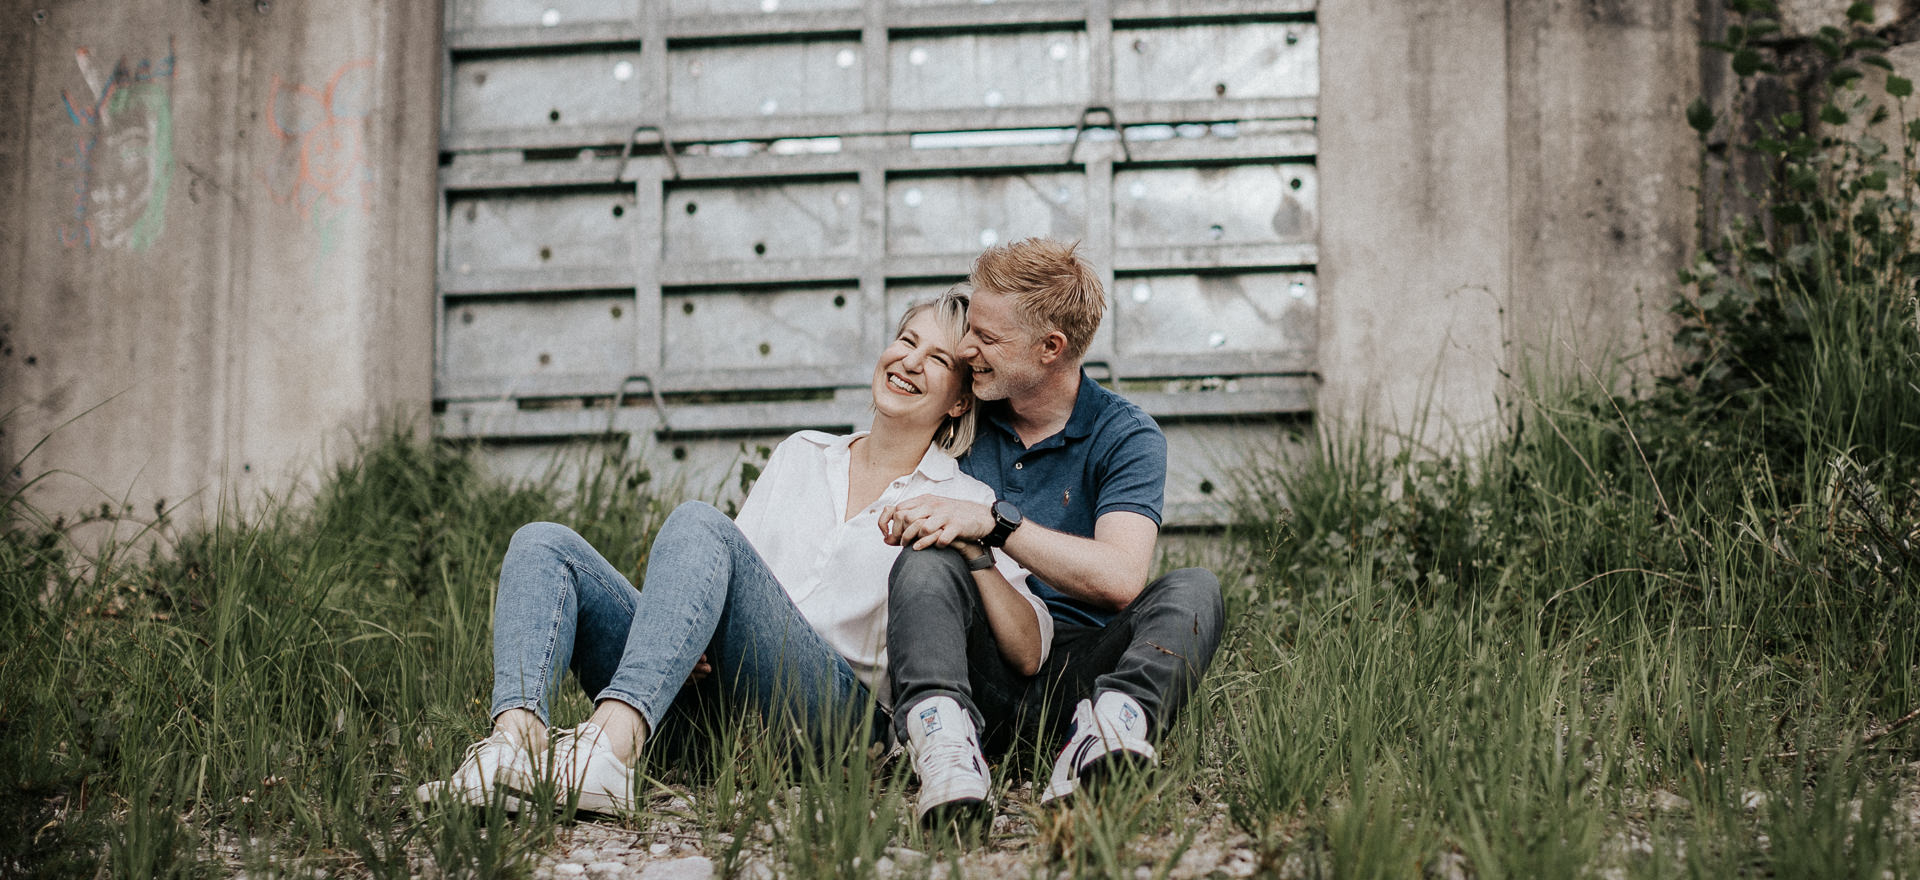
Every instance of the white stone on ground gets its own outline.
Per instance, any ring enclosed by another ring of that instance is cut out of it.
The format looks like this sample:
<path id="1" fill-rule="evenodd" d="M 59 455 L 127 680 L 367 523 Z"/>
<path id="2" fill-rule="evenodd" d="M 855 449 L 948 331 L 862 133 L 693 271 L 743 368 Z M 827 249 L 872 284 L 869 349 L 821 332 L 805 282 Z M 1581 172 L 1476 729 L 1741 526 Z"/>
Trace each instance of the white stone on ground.
<path id="1" fill-rule="evenodd" d="M 714 864 L 710 859 L 695 856 L 654 863 L 646 867 L 640 876 L 640 880 L 711 880 L 715 873 Z"/>

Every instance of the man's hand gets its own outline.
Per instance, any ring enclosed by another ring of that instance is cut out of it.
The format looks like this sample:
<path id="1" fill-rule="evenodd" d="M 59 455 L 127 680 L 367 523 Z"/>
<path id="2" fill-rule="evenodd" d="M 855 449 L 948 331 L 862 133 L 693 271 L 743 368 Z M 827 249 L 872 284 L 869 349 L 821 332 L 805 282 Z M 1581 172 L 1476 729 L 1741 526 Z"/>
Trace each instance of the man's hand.
<path id="1" fill-rule="evenodd" d="M 991 533 L 996 524 L 987 505 L 931 495 L 919 495 L 883 509 L 878 522 L 885 543 L 896 546 L 910 546 L 914 549 L 924 549 L 934 546 L 947 546 L 959 539 L 977 540 Z"/>

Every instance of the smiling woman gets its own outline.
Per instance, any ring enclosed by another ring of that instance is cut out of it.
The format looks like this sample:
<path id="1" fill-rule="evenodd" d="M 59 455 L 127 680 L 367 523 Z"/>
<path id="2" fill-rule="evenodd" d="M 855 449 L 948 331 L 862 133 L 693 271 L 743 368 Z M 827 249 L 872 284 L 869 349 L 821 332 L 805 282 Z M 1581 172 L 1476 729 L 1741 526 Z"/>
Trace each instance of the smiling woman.
<path id="1" fill-rule="evenodd" d="M 418 796 L 525 810 L 572 808 L 603 814 L 626 814 L 635 807 L 637 753 L 656 733 L 672 743 L 668 755 L 700 754 L 700 719 L 754 712 L 766 720 L 793 718 L 825 755 L 837 744 L 870 742 L 887 737 L 887 578 L 900 549 L 886 543 L 878 525 L 884 508 L 929 493 L 984 504 L 994 497 L 985 485 L 961 472 L 955 459 L 973 439 L 973 401 L 957 349 L 965 331 L 967 296 L 953 289 L 936 300 L 910 308 L 873 368 L 873 430 L 842 437 L 806 430 L 780 443 L 734 521 L 702 502 L 688 502 L 674 511 L 651 544 L 642 592 L 571 528 L 553 523 L 533 523 L 518 530 L 503 562 L 495 607 L 493 734 L 470 747 L 449 781 L 421 785 Z M 966 548 L 997 642 L 1010 665 L 1037 669 L 1051 642 L 1051 617 L 1024 585 L 1027 573 L 1009 558 L 975 545 Z M 597 705 L 589 719 L 548 739 L 549 705 L 568 668 Z"/>

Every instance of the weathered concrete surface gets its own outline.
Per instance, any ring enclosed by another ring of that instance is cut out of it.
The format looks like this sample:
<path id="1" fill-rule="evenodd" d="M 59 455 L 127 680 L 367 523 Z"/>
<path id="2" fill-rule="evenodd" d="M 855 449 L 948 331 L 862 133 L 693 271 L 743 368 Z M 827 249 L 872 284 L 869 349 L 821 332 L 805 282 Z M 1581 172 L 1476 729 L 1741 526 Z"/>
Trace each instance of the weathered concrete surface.
<path id="1" fill-rule="evenodd" d="M 12 87 L 0 90 L 0 236 L 0 413 L 0 456 L 15 483 L 51 473 L 29 495 L 48 514 L 114 509 L 150 518 L 156 503 L 185 504 L 188 519 L 229 497 L 251 500 L 281 492 L 386 415 L 421 420 L 430 401 L 440 26 L 438 3 L 115 2 L 5 3 L 0 3 L 0 66 Z"/>
<path id="2" fill-rule="evenodd" d="M 1566 367 L 1569 354 L 1599 370 L 1608 357 L 1660 351 L 1665 339 L 1662 311 L 1692 240 L 1697 153 L 1682 111 L 1699 87 L 1694 0 L 1595 0 L 1521 4 L 1484 0 L 1357 0 L 1323 5 L 1320 140 L 1322 217 L 1321 410 L 1328 426 L 1368 425 L 1444 449 L 1472 443 L 1504 424 L 1501 403 L 1517 393 L 1507 378 L 1534 364 Z"/>

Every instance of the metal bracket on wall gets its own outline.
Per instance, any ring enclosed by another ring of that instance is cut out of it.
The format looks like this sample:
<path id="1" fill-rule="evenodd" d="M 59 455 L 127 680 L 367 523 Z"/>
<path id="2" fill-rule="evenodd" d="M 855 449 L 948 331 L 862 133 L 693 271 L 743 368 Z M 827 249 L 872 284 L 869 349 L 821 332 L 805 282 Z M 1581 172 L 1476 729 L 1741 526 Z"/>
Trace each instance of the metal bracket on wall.
<path id="1" fill-rule="evenodd" d="M 1096 114 L 1104 114 L 1108 125 L 1115 133 L 1120 145 L 1124 160 L 1130 163 L 1132 160 L 1124 129 L 1111 108 L 1095 105 L 1086 107 L 1080 115 L 1064 164 L 1073 165 L 1077 148 L 1088 128 L 1090 118 Z"/>
<path id="2" fill-rule="evenodd" d="M 624 143 L 614 179 L 615 184 L 622 182 L 632 155 L 633 148 L 638 137 L 644 132 L 651 131 L 656 135 L 670 173 L 669 179 L 678 180 L 680 175 L 675 156 L 675 148 L 664 127 L 648 124 L 642 124 L 635 127 L 626 139 Z"/>
<path id="3" fill-rule="evenodd" d="M 626 396 L 628 386 L 635 382 L 645 382 L 659 423 L 657 430 L 663 432 L 671 430 L 664 398 L 656 383 L 648 375 L 629 375 L 622 380 L 612 400 L 607 429 L 607 433 L 614 434 L 614 424 Z"/>

